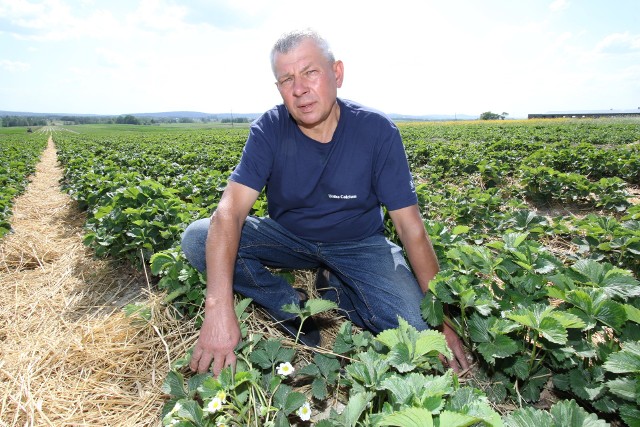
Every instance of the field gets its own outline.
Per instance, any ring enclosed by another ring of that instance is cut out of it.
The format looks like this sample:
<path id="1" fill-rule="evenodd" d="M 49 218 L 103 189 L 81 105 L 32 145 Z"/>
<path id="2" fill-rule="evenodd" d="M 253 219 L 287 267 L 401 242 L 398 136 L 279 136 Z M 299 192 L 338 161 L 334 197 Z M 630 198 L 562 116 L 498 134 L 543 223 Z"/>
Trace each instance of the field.
<path id="1" fill-rule="evenodd" d="M 218 378 L 190 374 L 185 366 L 189 351 L 171 357 L 158 405 L 165 408 L 149 415 L 166 425 L 218 425 L 417 426 L 527 426 L 546 423 L 550 426 L 640 426 L 640 161 L 640 122 L 636 120 L 584 120 L 567 120 L 428 123 L 400 123 L 423 217 L 442 268 L 422 303 L 424 318 L 435 328 L 447 321 L 457 329 L 475 363 L 469 371 L 456 376 L 443 365 L 437 354 L 447 352 L 442 334 L 434 330 L 420 333 L 401 322 L 399 328 L 374 336 L 352 326 L 320 300 L 312 299 L 300 314 L 304 318 L 313 314 L 326 320 L 323 351 L 313 353 L 272 331 L 249 301 L 237 298 L 237 313 L 243 325 L 243 341 L 237 351 L 239 363 L 235 372 L 225 372 Z M 50 134 L 62 169 L 61 188 L 85 215 L 82 240 L 96 257 L 149 273 L 149 285 L 181 322 L 199 324 L 205 279 L 187 264 L 178 245 L 181 232 L 192 220 L 208 216 L 216 206 L 230 172 L 240 158 L 248 127 L 86 125 L 28 133 L 0 133 L 0 236 L 9 232 L 12 222 L 11 201 L 24 190 Z M 153 336 L 155 305 L 140 303 L 123 307 L 129 322 L 146 325 Z M 278 272 L 301 286 L 310 287 L 314 272 Z M 254 206 L 254 215 L 266 214 L 266 202 L 263 196 Z M 295 370 L 292 376 L 277 373 L 289 362 Z M 387 236 L 398 240 L 387 215 Z"/>

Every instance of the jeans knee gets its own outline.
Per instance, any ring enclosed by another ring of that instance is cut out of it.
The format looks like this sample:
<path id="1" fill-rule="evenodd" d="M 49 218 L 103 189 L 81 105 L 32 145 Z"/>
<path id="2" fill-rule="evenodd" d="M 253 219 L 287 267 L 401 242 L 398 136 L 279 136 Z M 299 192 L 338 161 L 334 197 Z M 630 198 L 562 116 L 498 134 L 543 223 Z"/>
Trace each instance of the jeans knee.
<path id="1" fill-rule="evenodd" d="M 186 258 L 192 266 L 200 271 L 205 271 L 205 246 L 208 229 L 208 219 L 195 221 L 188 226 L 183 233 L 181 239 L 181 248 Z"/>

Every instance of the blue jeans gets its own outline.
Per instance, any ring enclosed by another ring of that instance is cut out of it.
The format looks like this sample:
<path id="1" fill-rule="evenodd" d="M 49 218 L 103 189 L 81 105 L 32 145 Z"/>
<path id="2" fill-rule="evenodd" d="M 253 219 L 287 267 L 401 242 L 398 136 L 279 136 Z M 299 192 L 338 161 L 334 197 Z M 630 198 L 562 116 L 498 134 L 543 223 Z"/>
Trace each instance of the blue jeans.
<path id="1" fill-rule="evenodd" d="M 402 249 L 381 235 L 375 235 L 359 241 L 336 243 L 311 242 L 297 237 L 271 219 L 250 216 L 246 220 L 241 235 L 234 275 L 234 291 L 253 300 L 279 319 L 286 319 L 292 316 L 281 311 L 282 305 L 299 302 L 298 292 L 282 277 L 271 273 L 266 267 L 286 269 L 310 269 L 325 268 L 331 273 L 326 287 L 317 290 L 323 298 L 334 301 L 353 323 L 375 333 L 398 326 L 398 315 L 420 331 L 428 328 L 421 315 L 420 306 L 423 294 L 403 255 Z M 194 222 L 185 231 L 182 238 L 182 250 L 191 264 L 200 271 L 206 271 L 205 246 L 210 220 L 206 218 Z"/>

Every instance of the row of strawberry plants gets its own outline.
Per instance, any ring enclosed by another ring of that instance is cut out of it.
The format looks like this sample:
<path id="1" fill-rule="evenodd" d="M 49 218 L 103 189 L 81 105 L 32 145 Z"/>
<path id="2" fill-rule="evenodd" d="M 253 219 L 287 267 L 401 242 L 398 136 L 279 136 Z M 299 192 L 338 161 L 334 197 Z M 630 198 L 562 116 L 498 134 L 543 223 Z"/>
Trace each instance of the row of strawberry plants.
<path id="1" fill-rule="evenodd" d="M 14 132 L 10 133 L 4 132 L 0 133 L 0 238 L 11 230 L 10 222 L 11 210 L 15 197 L 24 191 L 31 175 L 35 172 L 35 168 L 40 156 L 46 145 L 46 136 L 26 133 L 22 127 L 19 133 Z"/>
<path id="2" fill-rule="evenodd" d="M 573 144 L 585 143 L 598 145 L 607 144 L 614 145 L 635 143 L 639 140 L 637 120 L 538 120 L 516 121 L 486 122 L 481 121 L 473 122 L 456 122 L 444 124 L 436 122 L 412 123 L 401 123 L 400 126 L 407 141 L 479 141 L 489 144 L 501 141 L 523 141 L 527 143 L 542 143 L 546 144 L 562 142 L 569 142 Z"/>
<path id="3" fill-rule="evenodd" d="M 234 372 L 227 368 L 216 378 L 204 373 L 186 379 L 180 371 L 188 362 L 188 356 L 177 362 L 164 383 L 164 391 L 171 397 L 163 411 L 163 425 L 193 426 L 248 425 L 261 426 L 289 426 L 292 417 L 297 425 L 310 421 L 316 404 L 344 399 L 347 403 L 341 412 L 331 409 L 322 420 L 312 420 L 317 427 L 394 426 L 412 427 L 429 426 L 463 427 L 472 425 L 522 427 L 544 422 L 551 426 L 584 426 L 603 427 L 609 425 L 570 400 L 559 402 L 547 411 L 524 407 L 502 416 L 493 408 L 486 394 L 471 385 L 461 385 L 452 370 L 444 371 L 438 354 L 450 354 L 443 336 L 435 331 L 417 331 L 401 320 L 398 328 L 387 330 L 374 337 L 367 332 L 354 333 L 349 322 L 345 322 L 338 332 L 332 352 L 314 354 L 313 359 L 297 370 L 292 364 L 296 362 L 296 349 L 285 346 L 280 340 L 266 338 L 260 334 L 247 334 L 245 309 L 249 301 L 239 301 L 236 311 L 241 323 L 243 341 L 237 349 L 238 362 Z M 310 300 L 305 308 L 311 313 L 320 311 L 321 300 Z M 308 394 L 297 391 L 303 383 L 311 386 Z"/>
<path id="4" fill-rule="evenodd" d="M 429 223 L 430 231 L 443 266 L 443 274 L 458 274 L 454 268 L 466 252 L 469 246 L 475 245 L 481 248 L 486 259 L 492 254 L 499 259 L 505 256 L 500 252 L 504 249 L 488 245 L 495 245 L 512 232 L 502 228 L 492 227 L 475 220 L 482 218 L 497 218 L 496 212 L 503 210 L 509 211 L 512 215 L 510 220 L 504 215 L 502 219 L 505 224 L 512 224 L 515 228 L 523 224 L 527 227 L 530 227 L 528 237 L 535 236 L 549 237 L 554 234 L 548 229 L 539 230 L 542 221 L 535 219 L 529 220 L 530 214 L 524 214 L 522 202 L 513 196 L 518 194 L 517 190 L 509 189 L 504 186 L 491 188 L 486 191 L 480 190 L 463 195 L 458 193 L 456 197 L 451 197 L 456 186 L 444 186 L 447 191 L 437 188 L 433 188 L 437 191 L 418 191 L 424 206 L 428 208 L 429 215 L 442 215 L 442 221 L 436 221 Z M 150 248 L 159 248 L 154 258 L 156 263 L 152 263 L 152 270 L 163 277 L 159 284 L 169 290 L 171 298 L 178 304 L 182 304 L 187 312 L 194 313 L 201 302 L 203 283 L 203 278 L 186 264 L 175 241 L 174 246 L 166 251 L 160 251 L 162 247 L 151 241 Z M 482 372 L 488 372 L 487 376 L 493 380 L 504 383 L 504 392 L 498 393 L 491 392 L 490 398 L 496 400 L 523 396 L 520 392 L 521 387 L 526 387 L 527 392 L 523 398 L 528 401 L 535 401 L 539 389 L 540 381 L 536 382 L 526 381 L 530 378 L 523 379 L 517 376 L 523 374 L 524 370 L 519 370 L 514 377 L 514 372 L 501 372 L 502 364 L 497 368 L 491 366 L 489 362 L 485 363 L 489 367 Z M 478 339 L 479 335 L 468 333 L 469 324 L 461 319 L 470 317 L 462 312 L 475 308 L 467 303 L 475 298 L 471 292 L 463 295 L 463 304 L 454 300 L 453 307 L 460 306 L 459 311 L 455 312 L 456 316 L 452 320 L 457 322 L 462 332 L 466 337 L 470 348 L 475 352 L 478 360 L 483 360 L 484 354 L 478 349 L 482 348 L 485 354 L 489 354 L 485 347 L 489 344 L 485 341 L 473 341 L 474 337 Z M 549 297 L 540 291 L 536 295 L 539 301 L 521 297 L 517 298 L 513 290 L 505 294 L 514 300 L 506 301 L 501 301 L 498 307 L 507 307 L 527 309 L 535 305 L 541 307 L 548 305 Z M 536 351 L 532 352 L 527 346 L 523 345 L 507 356 L 501 356 L 507 350 L 501 349 L 498 354 L 488 357 L 497 360 L 505 359 L 509 361 L 522 358 L 520 353 L 528 351 L 527 356 L 533 359 L 537 367 L 542 366 L 544 358 L 539 355 L 544 355 L 545 358 L 553 358 L 546 353 Z M 610 384 L 606 383 L 599 390 L 611 400 L 615 402 L 615 407 L 610 408 L 610 413 L 618 413 L 631 420 L 627 407 L 623 397 L 619 396 L 620 391 L 613 386 L 614 393 Z M 625 318 L 618 317 L 617 321 L 622 323 L 622 327 L 626 330 L 629 323 L 638 322 L 633 317 L 633 308 L 638 308 L 636 295 L 630 295 L 627 301 L 612 301 L 625 307 Z M 113 243 L 107 240 L 114 235 L 124 236 L 123 239 L 134 237 L 135 233 L 128 231 L 125 218 L 117 227 L 104 232 L 104 240 L 97 246 L 107 246 Z M 124 211 L 135 210 L 136 204 L 145 206 L 149 204 L 158 205 L 157 200 L 163 200 L 165 187 L 163 189 L 152 197 L 142 199 L 132 198 L 130 207 Z M 510 324 L 510 332 L 517 338 L 509 337 L 515 340 L 519 338 L 525 343 L 533 342 L 534 333 L 524 336 L 527 325 L 516 327 Z M 544 276 L 538 277 L 534 275 L 524 278 L 513 279 L 516 288 L 525 284 L 529 286 L 537 286 L 541 283 L 547 283 Z M 577 258 L 568 257 L 557 263 L 560 277 L 564 275 L 578 262 Z M 113 162 L 120 161 L 117 157 L 128 158 L 133 149 L 132 145 L 129 151 L 117 151 L 112 147 L 110 153 L 116 152 Z M 147 162 L 140 160 L 135 164 L 130 161 L 126 161 L 128 173 L 133 173 L 136 167 L 143 168 Z M 107 204 L 112 203 L 114 207 L 123 202 L 113 200 L 109 193 L 114 194 L 114 189 L 104 191 Z M 612 356 L 621 352 L 625 356 L 629 350 L 619 347 L 617 351 L 613 351 L 607 355 L 607 360 L 621 356 Z M 526 265 L 520 258 L 510 263 L 511 268 L 524 269 Z M 139 248 L 148 236 L 144 233 L 137 242 L 131 245 L 131 249 Z M 78 163 L 86 163 L 92 152 L 97 152 L 95 146 L 82 154 L 84 162 Z M 537 341 L 534 348 L 547 344 L 543 333 L 542 339 Z M 497 283 L 506 282 L 507 277 L 502 277 L 495 273 Z M 185 217 L 176 224 L 176 231 L 185 225 Z M 142 225 L 142 231 L 150 224 L 141 222 L 134 216 L 134 221 Z M 624 383 L 627 388 L 636 383 L 637 379 L 631 374 L 631 384 Z M 209 214 L 201 211 L 193 211 L 190 215 L 195 216 Z M 574 231 L 570 227 L 561 229 L 569 235 Z M 104 180 L 98 186 L 108 187 L 109 180 Z M 155 224 L 160 228 L 167 219 L 162 219 Z M 449 302 L 434 292 L 440 302 Z M 368 415 L 360 413 L 356 418 L 361 420 Z M 190 191 L 183 192 L 180 188 L 176 188 L 176 192 L 182 192 L 185 197 Z M 429 313 L 432 322 L 437 322 L 438 318 Z M 257 204 L 257 209 L 263 209 L 263 201 Z M 480 338 L 490 342 L 494 339 L 492 334 L 489 338 Z M 168 233 L 169 240 L 175 237 L 175 233 Z M 99 197 L 91 202 L 99 203 L 103 202 Z M 507 385 L 505 378 L 513 381 L 511 386 Z M 595 259 L 591 259 L 591 263 L 595 261 L 597 265 L 608 265 L 605 263 L 597 263 Z M 492 371 L 498 371 L 500 375 L 489 375 Z M 98 159 L 95 164 L 105 164 L 102 160 Z M 490 311 L 479 312 L 487 317 Z M 462 269 L 466 272 L 472 271 L 467 266 Z M 172 175 L 172 169 L 166 171 L 166 175 Z M 435 198 L 429 199 L 427 195 L 433 193 Z M 86 193 L 96 192 L 97 188 L 93 188 Z M 99 174 L 92 172 L 94 178 L 99 178 Z M 359 401 L 363 396 L 354 397 L 355 401 Z M 492 264 L 501 265 L 499 261 L 494 260 Z M 199 170 L 195 163 L 191 169 Z M 204 401 L 199 399 L 198 403 L 204 405 Z M 77 140 L 78 145 L 82 145 L 82 140 Z M 144 159 L 144 154 L 139 154 L 140 159 Z M 578 398 L 581 397 L 577 394 L 568 390 Z M 456 292 L 461 290 L 463 286 L 456 288 Z M 513 345 L 509 345 L 509 351 L 513 350 Z M 104 208 L 112 212 L 114 208 Z M 128 144 L 118 148 L 130 147 Z M 433 307 L 437 306 L 436 302 L 432 302 Z M 545 324 L 553 321 L 544 320 Z M 482 270 L 479 275 L 486 274 Z M 198 147 L 200 152 L 204 147 Z M 178 211 L 183 208 L 177 206 Z M 561 227 L 554 226 L 554 230 Z M 280 415 L 281 422 L 285 422 Z M 129 178 L 125 177 L 123 183 Z M 611 267 L 606 267 L 609 272 Z M 504 338 L 498 339 L 505 342 Z M 177 197 L 183 202 L 183 198 Z M 392 409 L 392 413 L 398 412 Z M 441 198 L 437 201 L 435 197 Z M 463 249 L 454 250 L 459 247 Z M 531 248 L 526 250 L 531 252 Z M 523 265 L 515 261 L 520 261 Z M 627 314 L 627 309 L 631 314 Z M 546 364 L 546 369 L 550 369 Z M 138 144 L 142 146 L 147 144 Z M 155 148 L 149 150 L 158 150 Z M 575 376 L 578 374 L 570 374 Z M 542 384 L 550 384 L 546 382 Z"/>
<path id="5" fill-rule="evenodd" d="M 551 250 L 555 251 L 564 258 L 573 260 L 585 258 L 608 262 L 621 268 L 628 269 L 640 276 L 640 205 L 632 205 L 622 214 L 614 210 L 608 213 L 590 213 L 581 218 L 569 214 L 546 217 L 538 213 L 535 206 L 525 203 L 526 189 L 517 186 L 503 187 L 480 188 L 476 183 L 468 181 L 464 183 L 450 184 L 434 182 L 420 184 L 416 187 L 421 209 L 430 219 L 441 222 L 451 228 L 459 227 L 465 230 L 466 241 L 483 244 L 509 231 L 527 232 L 542 243 L 550 244 Z M 393 231 L 389 224 L 388 232 L 393 236 Z M 621 203 L 628 204 L 626 200 L 621 199 Z M 610 197 L 605 193 L 602 197 Z"/>
<path id="6" fill-rule="evenodd" d="M 461 140 L 443 142 L 439 141 L 407 140 L 407 154 L 413 167 L 422 169 L 424 175 L 439 179 L 451 179 L 476 173 L 487 174 L 498 183 L 506 177 L 512 176 L 524 167 L 548 167 L 563 173 L 581 174 L 591 181 L 596 181 L 602 178 L 618 178 L 630 184 L 640 184 L 640 145 L 630 144 L 611 146 L 598 146 L 583 143 L 575 144 L 570 142 L 552 143 L 533 143 L 521 140 L 503 140 L 494 142 Z"/>
<path id="7" fill-rule="evenodd" d="M 235 135 L 220 133 L 209 134 L 198 132 L 178 135 L 159 132 L 151 135 L 112 134 L 93 136 L 78 134 L 55 135 L 59 157 L 65 168 L 63 187 L 88 213 L 85 242 L 95 249 L 97 256 L 110 255 L 139 263 L 141 258 L 148 260 L 154 253 L 171 247 L 178 241 L 183 230 L 193 219 L 205 216 L 214 209 L 221 194 L 228 171 L 237 161 L 242 146 Z"/>

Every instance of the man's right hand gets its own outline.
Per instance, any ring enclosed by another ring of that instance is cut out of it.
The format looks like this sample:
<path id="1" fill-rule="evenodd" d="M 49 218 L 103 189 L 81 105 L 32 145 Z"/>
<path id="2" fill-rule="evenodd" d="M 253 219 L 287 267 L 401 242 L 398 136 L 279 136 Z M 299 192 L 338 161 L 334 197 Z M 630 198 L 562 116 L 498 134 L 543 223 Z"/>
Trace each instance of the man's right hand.
<path id="1" fill-rule="evenodd" d="M 198 340 L 193 351 L 190 363 L 190 367 L 193 372 L 204 373 L 208 371 L 213 361 L 212 369 L 214 376 L 218 376 L 224 367 L 235 367 L 236 359 L 234 349 L 240 341 L 241 337 L 240 326 L 232 306 L 230 309 L 225 308 L 215 312 L 205 312 L 205 316 Z"/>

